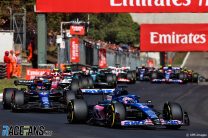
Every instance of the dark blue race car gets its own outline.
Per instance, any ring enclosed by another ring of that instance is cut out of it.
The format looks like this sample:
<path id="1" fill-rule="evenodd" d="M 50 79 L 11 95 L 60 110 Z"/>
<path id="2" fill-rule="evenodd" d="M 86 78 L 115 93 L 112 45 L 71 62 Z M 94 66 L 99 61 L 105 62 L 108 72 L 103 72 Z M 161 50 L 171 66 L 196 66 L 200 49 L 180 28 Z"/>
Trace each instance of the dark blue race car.
<path id="1" fill-rule="evenodd" d="M 103 90 L 97 90 L 89 91 L 83 90 L 83 93 L 87 92 L 97 94 L 102 93 L 100 94 L 105 94 L 110 93 L 106 97 L 106 99 L 101 102 L 95 105 L 89 105 L 86 101 L 82 99 L 78 99 L 72 100 L 68 103 L 67 112 L 67 118 L 69 123 L 83 122 L 92 124 L 96 124 L 111 127 L 117 127 L 122 126 L 127 127 L 134 126 L 166 126 L 167 128 L 176 129 L 180 128 L 182 126 L 189 125 L 189 118 L 187 113 L 182 110 L 181 106 L 177 103 L 173 103 L 169 102 L 165 103 L 162 111 L 160 112 L 156 110 L 150 101 L 145 103 L 141 103 L 139 97 L 135 95 L 129 94 L 127 90 L 126 91 L 123 87 L 119 87 L 113 90 L 107 89 Z"/>
<path id="2" fill-rule="evenodd" d="M 46 81 L 45 82 L 41 80 L 33 80 L 29 81 L 23 80 L 21 81 L 15 81 L 16 86 L 17 85 L 24 85 L 28 87 L 27 89 L 25 88 L 18 89 L 12 88 L 5 88 L 3 94 L 3 108 L 6 109 L 12 109 L 13 112 L 18 112 L 24 110 L 36 109 L 49 110 L 65 110 L 68 102 L 73 99 L 75 99 L 75 95 L 69 94 L 70 92 L 66 89 L 67 90 L 61 89 L 51 89 L 51 83 Z"/>
<path id="3" fill-rule="evenodd" d="M 163 67 L 155 71 L 151 74 L 151 80 L 152 78 L 151 82 L 155 83 L 159 82 L 160 83 L 164 82 L 167 83 L 178 83 L 180 84 L 185 83 L 187 78 L 185 74 L 180 72 L 181 69 L 179 67 L 175 67 L 169 66 L 167 67 Z"/>

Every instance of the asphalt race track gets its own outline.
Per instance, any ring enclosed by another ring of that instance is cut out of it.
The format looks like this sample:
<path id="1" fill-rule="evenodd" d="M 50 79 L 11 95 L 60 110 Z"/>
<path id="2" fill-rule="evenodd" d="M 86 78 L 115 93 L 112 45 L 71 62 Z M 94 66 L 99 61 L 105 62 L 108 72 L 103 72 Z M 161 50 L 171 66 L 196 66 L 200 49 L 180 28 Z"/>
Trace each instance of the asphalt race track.
<path id="1" fill-rule="evenodd" d="M 2 125 L 43 125 L 47 128 L 45 129 L 54 131 L 52 137 L 61 138 L 124 138 L 134 138 L 138 137 L 143 138 L 152 138 L 150 137 L 159 138 L 175 138 L 182 137 L 180 138 L 189 137 L 194 137 L 194 135 L 205 134 L 205 137 L 208 137 L 208 106 L 208 85 L 187 84 L 183 85 L 175 84 L 152 84 L 148 82 L 139 82 L 134 85 L 129 85 L 129 90 L 136 94 L 141 96 L 142 100 L 152 100 L 156 107 L 162 109 L 163 103 L 167 101 L 174 101 L 180 103 L 185 110 L 189 113 L 191 124 L 189 127 L 183 127 L 178 130 L 169 130 L 164 128 L 150 129 L 139 128 L 123 129 L 113 129 L 97 126 L 92 126 L 84 124 L 68 124 L 65 113 L 28 113 L 13 113 L 10 111 L 6 111 L 2 109 L 2 103 L 1 105 L 0 118 L 1 116 L 0 125 L 0 132 L 2 129 Z"/>

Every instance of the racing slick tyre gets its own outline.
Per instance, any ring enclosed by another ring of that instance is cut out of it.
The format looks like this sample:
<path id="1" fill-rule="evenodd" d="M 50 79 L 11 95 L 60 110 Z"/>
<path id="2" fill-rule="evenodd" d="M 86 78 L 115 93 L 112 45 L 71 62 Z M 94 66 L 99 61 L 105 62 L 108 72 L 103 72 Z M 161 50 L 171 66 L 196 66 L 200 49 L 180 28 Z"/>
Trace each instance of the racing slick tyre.
<path id="1" fill-rule="evenodd" d="M 113 75 L 111 74 L 107 74 L 106 76 L 106 80 L 109 85 L 111 85 L 113 82 Z"/>
<path id="2" fill-rule="evenodd" d="M 90 77 L 88 77 L 88 88 L 94 88 L 94 86 L 93 79 Z"/>
<path id="3" fill-rule="evenodd" d="M 132 80 L 133 76 L 131 72 L 127 72 L 127 79 Z"/>
<path id="4" fill-rule="evenodd" d="M 87 78 L 82 78 L 82 88 L 88 88 L 89 85 L 88 80 Z"/>
<path id="5" fill-rule="evenodd" d="M 126 114 L 124 105 L 120 103 L 114 103 L 112 104 L 107 107 L 106 116 L 106 126 L 109 127 L 120 127 L 121 125 L 121 121 L 125 120 Z"/>
<path id="6" fill-rule="evenodd" d="M 168 102 L 164 104 L 163 111 L 163 118 L 166 120 L 178 120 L 183 122 L 183 111 L 181 107 L 178 103 L 172 103 Z M 167 125 L 166 128 L 171 129 L 178 129 L 182 126 L 180 125 Z"/>
<path id="7" fill-rule="evenodd" d="M 72 100 L 76 99 L 76 96 L 74 92 L 72 91 L 67 91 L 66 94 L 66 102 L 67 104 Z"/>
<path id="8" fill-rule="evenodd" d="M 157 79 L 158 78 L 158 74 L 155 72 L 154 71 L 151 75 L 151 79 Z"/>
<path id="9" fill-rule="evenodd" d="M 77 79 L 73 79 L 71 83 L 71 89 L 72 91 L 76 91 L 79 90 L 79 81 Z"/>
<path id="10" fill-rule="evenodd" d="M 83 80 L 82 79 L 84 78 L 82 78 L 78 80 L 79 84 L 78 82 L 79 86 L 80 89 L 83 88 Z"/>
<path id="11" fill-rule="evenodd" d="M 19 106 L 23 105 L 25 100 L 24 93 L 23 91 L 15 91 L 15 92 L 12 99 L 12 105 L 11 109 L 12 107 L 12 112 L 19 112 L 21 109 L 20 110 Z"/>
<path id="12" fill-rule="evenodd" d="M 11 109 L 12 96 L 13 94 L 16 90 L 15 88 L 5 88 L 3 92 L 3 103 L 2 101 L 3 105 L 3 109 Z"/>
<path id="13" fill-rule="evenodd" d="M 179 75 L 179 79 L 182 80 L 186 79 L 185 78 L 185 73 L 180 73 Z"/>
<path id="14" fill-rule="evenodd" d="M 193 82 L 198 82 L 199 75 L 196 73 L 194 73 L 192 79 Z"/>
<path id="15" fill-rule="evenodd" d="M 117 81 L 117 78 L 115 74 L 113 74 L 113 80 L 116 84 Z"/>
<path id="16" fill-rule="evenodd" d="M 132 75 L 134 80 L 136 80 L 136 71 L 132 71 Z"/>
<path id="17" fill-rule="evenodd" d="M 87 104 L 84 100 L 80 99 L 74 99 L 76 100 L 72 100 L 68 103 L 67 108 L 67 119 L 69 123 L 72 123 L 83 122 L 87 121 L 88 112 L 88 108 Z"/>
<path id="18" fill-rule="evenodd" d="M 132 72 L 132 78 L 133 76 L 132 81 L 133 84 L 136 83 L 136 72 L 132 71 L 131 74 Z"/>

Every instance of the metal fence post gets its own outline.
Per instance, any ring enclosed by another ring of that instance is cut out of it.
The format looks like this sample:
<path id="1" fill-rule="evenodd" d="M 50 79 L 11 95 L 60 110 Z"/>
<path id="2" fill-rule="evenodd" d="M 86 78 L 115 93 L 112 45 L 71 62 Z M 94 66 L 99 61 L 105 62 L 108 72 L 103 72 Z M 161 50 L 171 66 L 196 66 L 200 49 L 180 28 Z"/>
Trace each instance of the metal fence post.
<path id="1" fill-rule="evenodd" d="M 38 39 L 38 65 L 42 64 L 46 64 L 46 55 L 47 39 L 47 31 L 46 16 L 45 14 L 37 14 L 37 23 Z"/>

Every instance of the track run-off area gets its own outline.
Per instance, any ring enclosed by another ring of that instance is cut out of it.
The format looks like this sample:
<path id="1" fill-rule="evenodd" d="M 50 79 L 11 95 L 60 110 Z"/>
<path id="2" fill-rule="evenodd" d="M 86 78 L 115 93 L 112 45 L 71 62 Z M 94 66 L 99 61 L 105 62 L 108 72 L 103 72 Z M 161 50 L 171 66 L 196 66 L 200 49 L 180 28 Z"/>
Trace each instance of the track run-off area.
<path id="1" fill-rule="evenodd" d="M 0 123 L 0 132 L 2 132 L 2 125 L 44 125 L 47 130 L 54 131 L 51 137 L 62 138 L 128 138 L 132 137 L 151 138 L 151 137 L 158 138 L 164 138 L 193 137 L 197 135 L 201 137 L 208 137 L 208 112 L 207 108 L 208 102 L 208 85 L 188 84 L 152 84 L 149 82 L 137 82 L 136 84 L 128 85 L 129 92 L 140 96 L 142 101 L 151 100 L 154 105 L 156 109 L 162 109 L 163 105 L 166 101 L 178 102 L 184 110 L 188 112 L 190 120 L 190 126 L 184 127 L 178 130 L 172 130 L 166 129 L 162 127 L 156 129 L 142 128 L 131 128 L 117 129 L 107 128 L 99 126 L 95 126 L 84 124 L 68 124 L 66 116 L 66 113 L 62 113 L 50 112 L 49 113 L 43 112 L 39 113 L 35 112 L 17 113 L 13 113 L 9 110 L 3 110 L 2 104 L 0 102 L 0 114 L 1 118 Z M 86 99 L 92 102 L 95 97 L 91 96 L 87 96 Z"/>

